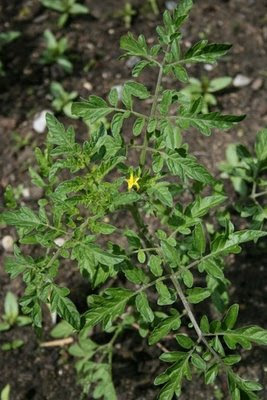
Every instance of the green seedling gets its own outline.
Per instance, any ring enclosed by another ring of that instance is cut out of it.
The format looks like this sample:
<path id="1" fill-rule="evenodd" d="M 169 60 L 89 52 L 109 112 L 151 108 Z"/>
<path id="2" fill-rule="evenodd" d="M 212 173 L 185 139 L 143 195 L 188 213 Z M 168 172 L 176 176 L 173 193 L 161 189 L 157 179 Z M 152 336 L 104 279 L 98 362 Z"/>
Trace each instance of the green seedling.
<path id="1" fill-rule="evenodd" d="M 217 99 L 213 93 L 219 92 L 227 87 L 231 84 L 232 80 L 230 77 L 223 77 L 217 78 L 210 80 L 206 77 L 204 77 L 200 80 L 195 78 L 189 78 L 189 84 L 180 92 L 186 96 L 191 100 L 195 100 L 200 97 L 204 98 L 203 99 L 202 109 L 202 113 L 208 113 L 211 106 L 217 106 Z"/>
<path id="2" fill-rule="evenodd" d="M 129 29 L 131 27 L 133 18 L 136 14 L 136 12 L 130 2 L 126 2 L 123 8 L 115 13 L 115 16 L 121 18 L 124 22 L 125 28 Z"/>
<path id="3" fill-rule="evenodd" d="M 1 400 L 10 400 L 10 390 L 11 388 L 9 384 L 8 384 L 1 390 L 1 394 L 0 396 Z"/>
<path id="4" fill-rule="evenodd" d="M 183 52 L 181 28 L 187 19 L 194 2 L 190 0 L 180 0 L 176 9 L 163 14 L 163 24 L 157 28 L 157 41 L 151 47 L 143 35 L 136 37 L 130 33 L 121 38 L 120 44 L 124 57 L 137 57 L 141 60 L 133 67 L 132 78 L 124 83 L 121 98 L 114 87 L 105 98 L 93 95 L 72 104 L 72 112 L 75 116 L 95 124 L 105 117 L 111 124 L 108 131 L 103 124 L 91 131 L 88 140 L 83 141 L 71 126 L 67 128 L 50 112 L 46 117 L 48 131 L 46 145 L 36 151 L 37 166 L 33 182 L 43 189 L 44 195 L 32 209 L 26 206 L 2 213 L 2 219 L 8 225 L 16 227 L 20 245 L 14 245 L 14 256 L 6 259 L 5 268 L 12 278 L 21 276 L 26 286 L 25 293 L 20 302 L 23 311 L 32 318 L 35 327 L 39 332 L 43 327 L 42 305 L 47 304 L 52 312 L 69 324 L 59 328 L 55 335 L 75 335 L 79 338 L 69 351 L 79 359 L 76 365 L 79 380 L 87 397 L 115 400 L 117 396 L 112 376 L 112 362 L 118 341 L 123 348 L 122 335 L 128 336 L 136 330 L 147 344 L 161 349 L 160 361 L 169 365 L 157 376 L 150 376 L 156 386 L 160 386 L 158 398 L 168 400 L 180 397 L 183 386 L 196 375 L 201 376 L 206 384 L 220 383 L 216 376 L 223 374 L 228 381 L 229 399 L 259 399 L 260 384 L 240 375 L 235 365 L 239 363 L 242 355 L 254 345 L 267 345 L 267 331 L 256 325 L 240 326 L 238 319 L 239 305 L 234 303 L 222 314 L 219 309 L 215 320 L 209 312 L 209 305 L 216 305 L 213 298 L 224 298 L 226 292 L 220 288 L 229 287 L 230 283 L 225 274 L 228 255 L 240 253 L 242 245 L 251 241 L 264 242 L 267 232 L 254 229 L 236 230 L 229 213 L 223 220 L 217 219 L 212 229 L 206 230 L 207 223 L 216 218 L 216 213 L 227 201 L 227 197 L 221 194 L 222 183 L 192 154 L 185 140 L 189 135 L 202 135 L 202 140 L 214 132 L 228 130 L 244 119 L 245 115 L 225 115 L 217 111 L 203 114 L 203 100 L 201 96 L 190 101 L 176 88 L 189 80 L 185 65 L 195 63 L 214 63 L 232 48 L 228 43 L 217 44 L 202 40 Z M 59 270 L 67 261 L 68 270 L 72 266 L 88 283 L 88 288 L 87 309 L 81 312 L 70 297 L 72 286 L 60 281 Z M 150 70 L 148 86 L 137 79 L 145 68 Z M 203 303 L 196 314 L 194 306 Z M 175 81 L 170 89 L 171 78 Z"/>
<path id="5" fill-rule="evenodd" d="M 16 339 L 10 342 L 6 342 L 1 345 L 1 350 L 4 351 L 8 351 L 15 350 L 23 346 L 24 345 L 24 341 L 20 339 Z"/>
<path id="6" fill-rule="evenodd" d="M 20 326 L 24 326 L 30 324 L 31 324 L 32 321 L 30 317 L 22 315 L 19 315 L 19 308 L 17 298 L 12 292 L 8 292 L 5 297 L 4 306 L 4 313 L 2 316 L 2 320 L 0 323 L 0 331 L 4 331 L 8 330 L 15 325 Z"/>
<path id="7" fill-rule="evenodd" d="M 53 98 L 52 105 L 53 107 L 56 112 L 64 112 L 67 117 L 73 118 L 73 116 L 71 110 L 72 103 L 75 98 L 77 98 L 78 94 L 76 91 L 69 92 L 65 91 L 63 87 L 60 83 L 56 82 L 52 82 L 50 86 L 50 91 L 54 99 Z"/>
<path id="8" fill-rule="evenodd" d="M 57 40 L 53 33 L 47 29 L 44 33 L 44 40 L 45 38 L 46 47 L 43 52 L 42 57 L 40 61 L 43 64 L 51 65 L 54 64 L 58 64 L 66 73 L 71 73 L 74 67 L 65 54 L 68 49 L 68 42 L 66 37 L 61 38 Z"/>
<path id="9" fill-rule="evenodd" d="M 89 13 L 89 9 L 84 5 L 79 3 L 75 0 L 41 0 L 41 3 L 46 7 L 61 13 L 61 15 L 58 20 L 58 25 L 61 29 L 64 26 L 71 16 L 88 14 Z"/>
<path id="10" fill-rule="evenodd" d="M 242 217 L 247 218 L 251 221 L 251 229 L 263 229 L 267 219 L 267 206 L 266 202 L 267 196 L 267 180 L 266 176 L 267 170 L 267 129 L 262 129 L 257 134 L 253 153 L 243 145 L 233 144 L 229 145 L 226 152 L 226 161 L 220 164 L 220 168 L 223 172 L 222 177 L 225 178 L 230 179 L 236 192 L 239 194 L 239 200 L 235 207 Z"/>

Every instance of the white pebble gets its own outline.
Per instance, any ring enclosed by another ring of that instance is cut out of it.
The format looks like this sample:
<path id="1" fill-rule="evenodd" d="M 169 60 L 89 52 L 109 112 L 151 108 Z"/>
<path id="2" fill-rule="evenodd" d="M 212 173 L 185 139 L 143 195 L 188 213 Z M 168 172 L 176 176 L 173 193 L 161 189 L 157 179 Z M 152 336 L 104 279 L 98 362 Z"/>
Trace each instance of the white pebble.
<path id="1" fill-rule="evenodd" d="M 58 247 L 62 247 L 64 245 L 65 241 L 65 239 L 61 237 L 59 237 L 55 239 L 54 242 Z"/>
<path id="2" fill-rule="evenodd" d="M 46 129 L 46 116 L 47 112 L 52 112 L 49 110 L 43 110 L 43 111 L 39 113 L 34 116 L 33 124 L 33 128 L 35 132 L 40 133 L 44 133 Z"/>
<path id="3" fill-rule="evenodd" d="M 5 251 L 10 252 L 12 252 L 13 251 L 14 241 L 13 237 L 9 235 L 5 235 L 7 236 L 4 236 L 1 242 L 2 246 L 3 247 Z"/>
<path id="4" fill-rule="evenodd" d="M 140 60 L 140 58 L 135 56 L 134 56 L 132 57 L 131 57 L 127 60 L 126 65 L 129 68 L 133 68 Z"/>
<path id="5" fill-rule="evenodd" d="M 83 85 L 84 88 L 89 91 L 92 91 L 93 87 L 91 83 L 89 82 L 85 82 Z"/>
<path id="6" fill-rule="evenodd" d="M 29 188 L 23 188 L 22 193 L 22 194 L 25 199 L 29 199 L 30 197 L 30 192 Z"/>
<path id="7" fill-rule="evenodd" d="M 165 3 L 166 9 L 168 9 L 170 11 L 174 10 L 177 6 L 177 3 L 174 1 L 166 1 Z"/>
<path id="8" fill-rule="evenodd" d="M 244 87 L 250 84 L 251 80 L 250 78 L 244 75 L 240 74 L 239 74 L 234 78 L 233 82 L 233 86 L 236 87 Z"/>
<path id="9" fill-rule="evenodd" d="M 212 71 L 214 69 L 214 65 L 210 64 L 204 64 L 204 69 L 207 71 Z"/>

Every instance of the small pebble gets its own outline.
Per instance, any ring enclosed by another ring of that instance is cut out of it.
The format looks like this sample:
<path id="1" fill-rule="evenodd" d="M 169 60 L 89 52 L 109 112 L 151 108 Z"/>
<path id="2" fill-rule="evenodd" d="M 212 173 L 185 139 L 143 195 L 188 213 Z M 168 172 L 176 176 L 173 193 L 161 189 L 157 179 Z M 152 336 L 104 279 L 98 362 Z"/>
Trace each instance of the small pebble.
<path id="1" fill-rule="evenodd" d="M 93 87 L 91 83 L 89 82 L 85 82 L 83 85 L 84 88 L 89 91 L 92 91 Z"/>
<path id="2" fill-rule="evenodd" d="M 115 32 L 116 31 L 112 28 L 111 27 L 108 31 L 109 35 L 113 35 Z"/>
<path id="3" fill-rule="evenodd" d="M 209 64 L 204 64 L 204 69 L 207 71 L 212 71 L 214 69 L 215 65 Z"/>
<path id="4" fill-rule="evenodd" d="M 140 60 L 140 58 L 135 56 L 134 56 L 132 57 L 131 57 L 127 60 L 126 65 L 129 68 L 133 68 Z"/>
<path id="5" fill-rule="evenodd" d="M 233 86 L 236 87 L 244 87 L 250 84 L 251 80 L 250 78 L 244 75 L 240 74 L 236 75 L 236 76 L 233 81 Z"/>
<path id="6" fill-rule="evenodd" d="M 262 87 L 263 83 L 263 79 L 262 78 L 258 78 L 253 81 L 251 86 L 253 90 L 257 91 L 258 90 Z"/>
<path id="7" fill-rule="evenodd" d="M 49 110 L 43 110 L 43 111 L 39 113 L 34 116 L 33 124 L 33 128 L 35 132 L 40 133 L 40 134 L 45 132 L 46 128 L 46 116 L 47 112 L 52 112 Z"/>
<path id="8" fill-rule="evenodd" d="M 55 239 L 54 242 L 58 247 L 62 247 L 64 245 L 65 241 L 65 239 L 61 237 L 59 237 Z"/>
<path id="9" fill-rule="evenodd" d="M 29 188 L 23 188 L 22 193 L 22 194 L 25 199 L 29 199 L 30 197 L 30 192 Z"/>
<path id="10" fill-rule="evenodd" d="M 109 77 L 109 73 L 107 72 L 103 72 L 102 74 L 102 78 L 105 79 L 107 79 Z"/>
<path id="11" fill-rule="evenodd" d="M 166 9 L 168 9 L 170 11 L 174 10 L 177 6 L 177 2 L 173 1 L 166 1 L 165 3 Z"/>
<path id="12" fill-rule="evenodd" d="M 12 252 L 13 251 L 14 241 L 13 237 L 9 235 L 5 235 L 7 236 L 4 236 L 1 242 L 2 246 L 3 247 L 5 251 L 10 252 Z"/>

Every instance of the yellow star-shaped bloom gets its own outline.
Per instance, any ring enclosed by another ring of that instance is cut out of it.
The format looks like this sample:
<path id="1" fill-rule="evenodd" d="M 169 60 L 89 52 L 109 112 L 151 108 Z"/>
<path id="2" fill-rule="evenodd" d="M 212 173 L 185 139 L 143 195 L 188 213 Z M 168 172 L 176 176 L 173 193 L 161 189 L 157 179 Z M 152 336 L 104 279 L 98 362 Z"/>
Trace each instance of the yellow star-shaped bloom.
<path id="1" fill-rule="evenodd" d="M 128 190 L 131 190 L 134 186 L 138 191 L 140 188 L 140 187 L 138 183 L 138 182 L 140 178 L 141 177 L 135 176 L 134 175 L 132 171 L 130 174 L 130 175 L 129 179 L 126 179 L 128 186 Z"/>

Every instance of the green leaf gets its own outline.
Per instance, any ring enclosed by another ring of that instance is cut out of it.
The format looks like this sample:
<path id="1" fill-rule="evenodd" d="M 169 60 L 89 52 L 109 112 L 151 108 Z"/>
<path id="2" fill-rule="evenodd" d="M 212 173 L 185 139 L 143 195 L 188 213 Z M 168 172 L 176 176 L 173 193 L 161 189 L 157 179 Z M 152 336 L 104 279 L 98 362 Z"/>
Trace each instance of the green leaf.
<path id="1" fill-rule="evenodd" d="M 114 136 L 120 134 L 122 128 L 123 122 L 125 118 L 125 113 L 115 113 L 112 119 L 111 126 L 111 130 Z"/>
<path id="2" fill-rule="evenodd" d="M 209 86 L 208 91 L 212 93 L 218 91 L 219 91 L 225 88 L 231 84 L 232 80 L 232 78 L 228 77 L 219 77 L 221 78 L 216 78 L 211 80 Z"/>
<path id="3" fill-rule="evenodd" d="M 21 207 L 19 210 L 15 211 L 8 211 L 1 214 L 2 219 L 9 225 L 13 225 L 17 227 L 18 228 L 25 228 L 29 231 L 28 232 L 34 229 L 38 229 L 43 224 L 41 220 L 39 218 L 32 210 L 27 207 Z"/>
<path id="4" fill-rule="evenodd" d="M 152 254 L 149 259 L 149 261 L 148 265 L 150 269 L 150 270 L 154 276 L 158 277 L 162 276 L 163 270 L 162 265 L 161 267 L 162 262 L 161 258 L 158 256 Z"/>
<path id="5" fill-rule="evenodd" d="M 136 119 L 133 126 L 133 132 L 134 136 L 139 136 L 141 134 L 145 124 L 145 119 L 144 117 L 140 117 Z"/>
<path id="6" fill-rule="evenodd" d="M 124 260 L 124 256 L 118 255 L 113 254 L 105 251 L 101 248 L 96 245 L 89 243 L 88 242 L 87 247 L 88 251 L 94 256 L 96 262 L 109 266 L 110 265 L 114 265 L 118 264 Z"/>
<path id="7" fill-rule="evenodd" d="M 165 362 L 171 363 L 174 362 L 181 360 L 179 359 L 184 359 L 186 353 L 181 351 L 171 351 L 173 352 L 163 353 L 159 358 L 159 359 Z"/>
<path id="8" fill-rule="evenodd" d="M 143 60 L 141 61 L 136 64 L 135 65 L 132 71 L 133 78 L 134 77 L 139 77 L 139 76 L 145 67 L 146 67 L 153 64 L 148 61 Z"/>
<path id="9" fill-rule="evenodd" d="M 149 337 L 148 341 L 149 345 L 152 345 L 158 342 L 163 338 L 168 335 L 171 330 L 178 330 L 181 324 L 181 320 L 180 319 L 179 314 L 176 310 L 172 310 L 172 315 L 159 322 L 153 330 Z"/>
<path id="10" fill-rule="evenodd" d="M 119 101 L 119 97 L 117 88 L 112 88 L 109 93 L 108 98 L 109 102 L 113 107 L 117 107 L 118 101 Z"/>
<path id="11" fill-rule="evenodd" d="M 219 368 L 217 364 L 213 364 L 205 373 L 205 383 L 208 384 L 213 384 L 218 374 L 219 370 Z"/>
<path id="12" fill-rule="evenodd" d="M 263 161 L 266 159 L 267 159 L 267 129 L 263 129 L 257 133 L 255 146 L 255 150 L 258 160 Z"/>
<path id="13" fill-rule="evenodd" d="M 51 287 L 50 301 L 51 303 L 51 311 L 57 312 L 60 317 L 68 322 L 74 329 L 79 330 L 80 326 L 80 315 L 76 308 L 74 304 L 70 299 L 66 297 L 69 293 L 69 290 L 65 288 L 60 288 L 53 284 Z"/>
<path id="14" fill-rule="evenodd" d="M 8 321 L 11 325 L 14 324 L 19 314 L 19 312 L 17 298 L 12 292 L 7 292 L 6 297 L 5 295 L 4 307 L 5 315 Z"/>
<path id="15" fill-rule="evenodd" d="M 237 355 L 230 355 L 228 356 L 224 358 L 223 357 L 223 361 L 226 365 L 230 366 L 235 364 L 239 362 L 240 362 L 241 358 L 241 356 Z"/>
<path id="16" fill-rule="evenodd" d="M 195 202 L 191 204 L 190 210 L 192 218 L 198 218 L 202 217 L 211 209 L 217 206 L 223 202 L 227 199 L 227 197 L 220 195 L 215 195 L 213 196 L 208 196 L 203 198 L 199 197 L 195 200 Z"/>
<path id="17" fill-rule="evenodd" d="M 241 121 L 245 118 L 245 115 L 236 116 L 232 115 L 222 115 L 218 112 L 213 112 L 205 114 L 197 114 L 184 111 L 180 114 L 177 120 L 179 124 L 182 129 L 186 129 L 190 126 L 197 128 L 200 132 L 206 136 L 210 136 L 212 132 L 211 133 L 211 129 L 216 128 L 225 130 L 231 128 L 235 124 Z"/>
<path id="18" fill-rule="evenodd" d="M 192 353 L 191 360 L 192 364 L 197 368 L 203 371 L 204 370 L 205 372 L 206 368 L 206 363 L 198 354 L 194 353 L 193 355 Z"/>
<path id="19" fill-rule="evenodd" d="M 155 379 L 154 384 L 157 385 L 165 383 L 164 387 L 161 390 L 159 396 L 159 400 L 172 400 L 175 393 L 178 397 L 181 392 L 182 381 L 185 376 L 190 380 L 190 373 L 188 369 L 188 356 L 186 353 L 182 359 L 182 357 L 174 364 L 163 373 Z"/>
<path id="20" fill-rule="evenodd" d="M 223 44 L 209 43 L 205 40 L 202 40 L 194 45 L 188 50 L 184 56 L 184 58 L 188 63 L 201 62 L 209 63 L 213 63 L 219 58 L 226 54 L 230 49 L 233 46 L 230 44 Z"/>
<path id="21" fill-rule="evenodd" d="M 211 276 L 218 279 L 224 279 L 224 274 L 222 269 L 214 259 L 210 258 L 200 262 L 199 267 L 200 272 L 205 271 Z"/>
<path id="22" fill-rule="evenodd" d="M 85 312 L 85 318 L 86 320 L 85 327 L 92 327 L 101 322 L 103 322 L 105 326 L 123 313 L 126 305 L 129 300 L 132 296 L 133 292 L 129 290 L 121 288 L 113 288 L 111 289 L 107 289 L 102 296 L 93 295 L 88 298 L 89 307 L 89 311 Z"/>
<path id="23" fill-rule="evenodd" d="M 228 310 L 223 320 L 223 324 L 226 328 L 227 329 L 231 330 L 235 325 L 238 317 L 239 309 L 239 305 L 237 304 L 233 304 Z"/>
<path id="24" fill-rule="evenodd" d="M 121 37 L 120 42 L 120 46 L 122 50 L 125 50 L 127 55 L 132 56 L 146 56 L 148 55 L 148 51 L 144 36 L 140 35 L 137 40 L 134 37 L 131 33 L 127 33 L 129 34 Z"/>
<path id="25" fill-rule="evenodd" d="M 8 383 L 1 391 L 1 400 L 10 400 L 10 391 L 11 387 Z"/>
<path id="26" fill-rule="evenodd" d="M 146 259 L 146 255 L 144 251 L 143 250 L 139 250 L 137 254 L 138 261 L 142 264 L 145 263 Z"/>
<path id="27" fill-rule="evenodd" d="M 178 80 L 184 83 L 187 83 L 189 78 L 186 70 L 182 65 L 178 64 L 177 64 L 173 66 L 172 69 L 175 76 Z"/>
<path id="28" fill-rule="evenodd" d="M 174 14 L 175 12 L 175 17 L 179 16 L 188 15 L 193 6 L 193 1 L 191 0 L 180 0 L 177 7 L 175 9 Z"/>
<path id="29" fill-rule="evenodd" d="M 100 119 L 106 116 L 112 112 L 113 108 L 109 107 L 105 100 L 97 96 L 93 95 L 89 97 L 88 101 L 78 102 L 74 102 L 72 105 L 72 113 L 76 116 L 81 117 L 93 123 L 97 122 Z"/>
<path id="30" fill-rule="evenodd" d="M 158 305 L 169 305 L 174 303 L 176 299 L 176 297 L 174 293 L 170 291 L 166 285 L 162 282 L 160 281 L 156 283 L 156 289 L 159 295 L 158 302 L 157 300 Z"/>
<path id="31" fill-rule="evenodd" d="M 192 289 L 187 289 L 187 298 L 188 302 L 192 304 L 196 304 L 204 300 L 210 296 L 211 295 L 210 290 L 206 288 L 196 287 Z"/>
<path id="32" fill-rule="evenodd" d="M 47 137 L 48 143 L 60 146 L 63 146 L 63 148 L 69 147 L 73 147 L 75 143 L 75 137 L 74 132 L 72 128 L 67 129 L 67 131 L 65 130 L 64 125 L 59 122 L 52 113 L 47 113 L 46 116 L 46 122 L 48 130 L 48 134 Z"/>
<path id="33" fill-rule="evenodd" d="M 192 288 L 194 281 L 194 277 L 190 270 L 188 269 L 184 269 L 181 274 L 181 277 L 184 283 L 187 288 Z"/>
<path id="34" fill-rule="evenodd" d="M 205 232 L 202 224 L 200 223 L 196 225 L 194 230 L 193 233 L 193 241 L 194 249 L 201 255 L 205 252 L 206 244 Z"/>
<path id="35" fill-rule="evenodd" d="M 168 183 L 166 182 L 161 182 L 153 185 L 149 190 L 149 192 L 153 193 L 153 194 L 156 198 L 158 200 L 163 204 L 168 207 L 173 207 L 173 199 L 171 194 L 168 188 Z"/>
<path id="36" fill-rule="evenodd" d="M 132 81 L 128 81 L 124 86 L 131 95 L 140 99 L 146 99 L 150 97 L 150 94 L 146 87 L 142 84 L 138 82 Z"/>
<path id="37" fill-rule="evenodd" d="M 51 330 L 50 335 L 54 338 L 65 338 L 73 334 L 74 333 L 74 329 L 73 328 L 69 323 L 65 321 L 61 321 Z"/>
<path id="38" fill-rule="evenodd" d="M 143 291 L 136 296 L 136 305 L 137 309 L 140 313 L 145 322 L 153 322 L 154 318 L 154 315 L 152 309 L 150 308 L 146 294 Z"/>
<path id="39" fill-rule="evenodd" d="M 179 334 L 175 336 L 175 337 L 177 341 L 180 346 L 186 349 L 190 349 L 194 346 L 194 342 L 193 341 L 190 337 L 183 334 Z"/>
<path id="40" fill-rule="evenodd" d="M 228 384 L 232 398 L 234 400 L 239 400 L 245 398 L 252 400 L 259 400 L 259 397 L 254 393 L 253 392 L 257 391 L 262 390 L 262 386 L 259 383 L 243 379 L 236 374 L 229 368 L 228 371 Z"/>
<path id="41" fill-rule="evenodd" d="M 209 333 L 210 331 L 209 323 L 208 319 L 206 315 L 205 315 L 201 318 L 200 323 L 200 328 L 203 333 Z"/>
<path id="42" fill-rule="evenodd" d="M 216 255 L 220 254 L 225 255 L 234 250 L 235 252 L 236 246 L 237 246 L 241 244 L 252 240 L 256 240 L 267 235 L 267 232 L 265 232 L 254 230 L 246 230 L 242 231 L 238 231 L 231 234 L 228 239 L 221 238 L 220 236 L 213 241 L 212 244 L 212 251 L 211 255 Z"/>
<path id="43" fill-rule="evenodd" d="M 174 152 L 166 153 L 165 152 L 164 156 L 168 168 L 173 175 L 177 175 L 182 178 L 187 177 L 191 179 L 208 184 L 214 183 L 214 179 L 204 166 L 197 163 L 194 159 L 189 157 L 185 158 L 182 157 L 178 154 Z"/>
<path id="44" fill-rule="evenodd" d="M 237 344 L 240 344 L 243 348 L 247 349 L 251 349 L 251 342 L 260 345 L 267 345 L 267 330 L 257 326 L 247 326 L 249 327 L 240 328 L 233 331 L 232 330 L 228 330 L 224 332 L 219 332 L 224 335 L 224 340 L 227 346 L 231 349 L 235 349 Z"/>

